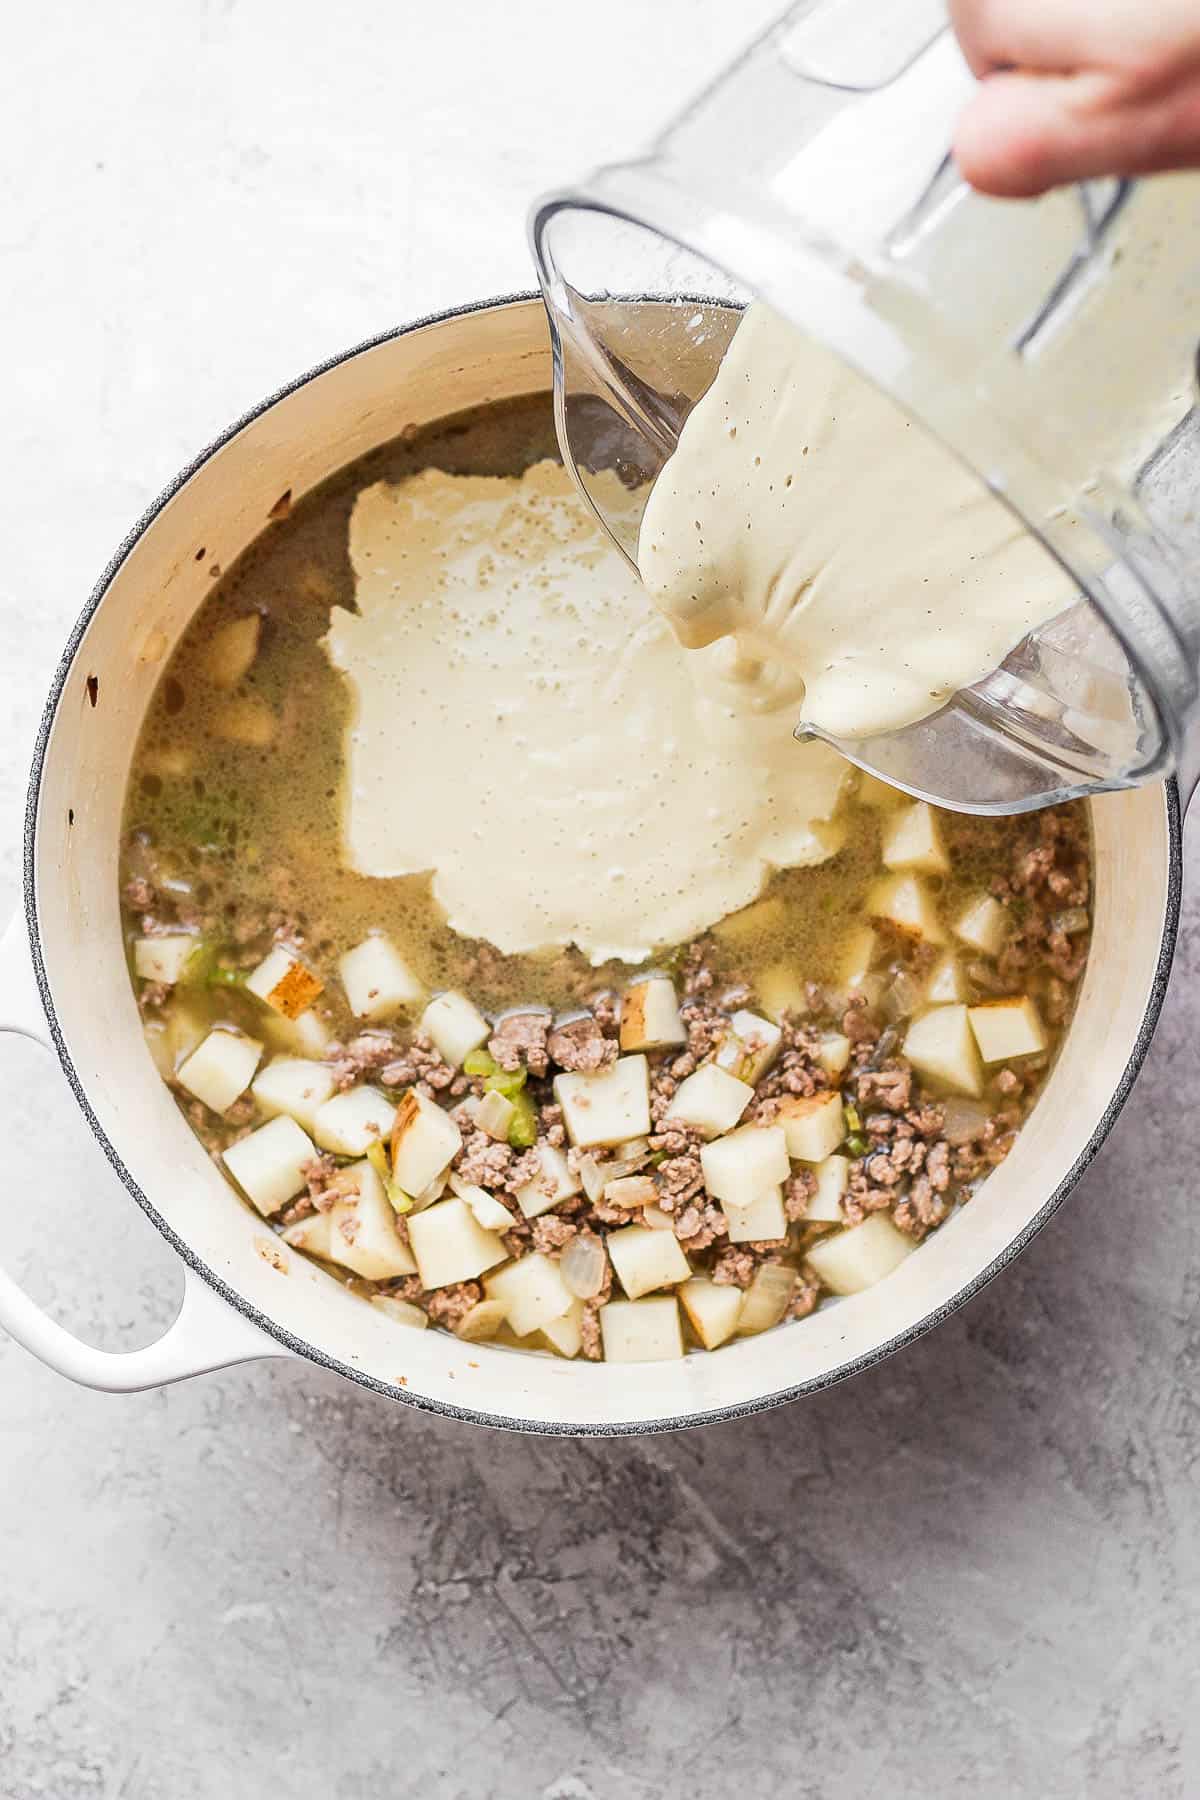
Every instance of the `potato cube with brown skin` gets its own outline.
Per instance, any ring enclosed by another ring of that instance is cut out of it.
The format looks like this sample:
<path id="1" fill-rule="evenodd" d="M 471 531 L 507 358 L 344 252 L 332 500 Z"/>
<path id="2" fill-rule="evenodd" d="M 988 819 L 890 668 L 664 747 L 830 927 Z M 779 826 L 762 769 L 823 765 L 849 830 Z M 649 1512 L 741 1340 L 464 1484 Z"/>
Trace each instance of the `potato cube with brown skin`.
<path id="1" fill-rule="evenodd" d="M 807 1264 L 825 1288 L 840 1296 L 852 1295 L 865 1290 L 892 1272 L 915 1248 L 914 1242 L 899 1231 L 884 1213 L 875 1213 L 857 1225 L 823 1239 L 808 1251 Z"/>
<path id="2" fill-rule="evenodd" d="M 381 1091 L 369 1085 L 362 1085 L 332 1096 L 321 1105 L 314 1116 L 313 1136 L 321 1148 L 337 1155 L 357 1157 L 365 1155 L 373 1142 L 387 1138 L 397 1111 Z"/>
<path id="3" fill-rule="evenodd" d="M 556 1353 L 571 1360 L 578 1355 L 582 1347 L 582 1325 L 584 1308 L 582 1300 L 576 1300 L 568 1311 L 559 1318 L 549 1321 L 540 1328 L 542 1336 Z"/>
<path id="4" fill-rule="evenodd" d="M 780 1027 L 744 1008 L 734 1013 L 730 1021 L 730 1030 L 718 1049 L 715 1059 L 717 1065 L 753 1086 L 762 1079 L 776 1059 L 780 1049 L 782 1034 Z"/>
<path id="5" fill-rule="evenodd" d="M 936 946 L 946 942 L 946 934 L 941 922 L 932 896 L 918 874 L 899 872 L 875 884 L 868 897 L 868 909 L 872 916 L 884 920 L 905 935 Z"/>
<path id="6" fill-rule="evenodd" d="M 977 1048 L 966 1005 L 937 1006 L 921 1015 L 910 1025 L 902 1047 L 904 1055 L 919 1075 L 945 1088 L 977 1098 L 982 1092 L 982 1072 Z"/>
<path id="7" fill-rule="evenodd" d="M 650 1133 L 648 1064 L 645 1055 L 621 1056 L 610 1068 L 594 1073 L 565 1073 L 555 1077 L 554 1098 L 562 1108 L 565 1128 L 573 1146 L 580 1148 L 610 1147 Z"/>
<path id="8" fill-rule="evenodd" d="M 497 1299 L 505 1305 L 508 1324 L 516 1336 L 525 1337 L 562 1317 L 573 1308 L 576 1298 L 564 1284 L 556 1262 L 538 1251 L 517 1261 L 511 1262 L 484 1281 L 485 1289 L 489 1298 Z"/>
<path id="9" fill-rule="evenodd" d="M 780 1241 L 787 1236 L 787 1222 L 780 1185 L 763 1189 L 747 1206 L 734 1206 L 728 1202 L 722 1202 L 721 1207 L 728 1224 L 728 1236 L 730 1244 Z"/>
<path id="10" fill-rule="evenodd" d="M 674 984 L 668 976 L 650 976 L 628 988 L 621 1002 L 619 1040 L 622 1053 L 657 1050 L 687 1044 L 687 1032 L 681 1020 Z"/>
<path id="11" fill-rule="evenodd" d="M 612 1363 L 632 1363 L 682 1359 L 684 1350 L 678 1305 L 673 1295 L 621 1301 L 610 1301 L 599 1310 L 599 1316 L 605 1360 Z"/>
<path id="12" fill-rule="evenodd" d="M 823 1223 L 841 1223 L 844 1218 L 841 1202 L 848 1186 L 849 1162 L 844 1155 L 832 1154 L 818 1164 L 814 1170 L 817 1186 L 807 1205 L 805 1216 L 809 1221 Z"/>
<path id="13" fill-rule="evenodd" d="M 982 894 L 969 901 L 955 920 L 953 928 L 955 935 L 970 948 L 988 957 L 996 956 L 1004 944 L 1008 929 L 1008 916 L 1003 906 L 992 895 Z"/>
<path id="14" fill-rule="evenodd" d="M 689 1125 L 708 1138 L 714 1138 L 730 1130 L 737 1124 L 754 1094 L 753 1086 L 709 1062 L 681 1082 L 665 1115 L 665 1123 L 676 1122 Z"/>
<path id="15" fill-rule="evenodd" d="M 275 1214 L 307 1186 L 305 1168 L 317 1157 L 314 1145 L 296 1122 L 288 1116 L 281 1116 L 264 1125 L 222 1152 L 222 1160 L 230 1175 L 264 1217 Z"/>
<path id="16" fill-rule="evenodd" d="M 960 1004 L 968 998 L 968 991 L 964 973 L 958 957 L 953 950 L 946 950 L 932 969 L 925 987 L 924 998 L 926 1005 Z"/>
<path id="17" fill-rule="evenodd" d="M 893 812 L 884 824 L 882 842 L 882 860 L 887 869 L 907 869 L 929 874 L 946 874 L 951 867 L 936 814 L 926 802 L 916 802 Z"/>
<path id="18" fill-rule="evenodd" d="M 516 1191 L 515 1196 L 522 1212 L 528 1220 L 539 1216 L 580 1191 L 581 1181 L 570 1168 L 563 1151 L 540 1139 L 535 1149 L 540 1165 L 540 1173 Z"/>
<path id="19" fill-rule="evenodd" d="M 394 1177 L 404 1192 L 417 1196 L 443 1173 L 462 1145 L 462 1135 L 456 1123 L 442 1107 L 416 1089 L 410 1089 L 402 1097 L 396 1109 L 392 1126 L 391 1157 Z"/>
<path id="20" fill-rule="evenodd" d="M 704 1277 L 694 1277 L 678 1288 L 678 1297 L 692 1327 L 704 1348 L 714 1350 L 734 1335 L 742 1305 L 742 1290 L 733 1285 L 719 1285 Z"/>
<path id="21" fill-rule="evenodd" d="M 200 940 L 195 934 L 171 934 L 139 938 L 134 942 L 134 967 L 136 975 L 145 980 L 171 986 L 179 981 L 200 945 Z"/>
<path id="22" fill-rule="evenodd" d="M 422 1211 L 409 1215 L 407 1221 L 409 1239 L 422 1285 L 427 1290 L 477 1278 L 506 1259 L 508 1253 L 499 1236 L 481 1227 L 468 1205 L 456 1196 L 440 1201 Z"/>
<path id="23" fill-rule="evenodd" d="M 990 1065 L 1044 1052 L 1047 1045 L 1047 1039 L 1036 1005 L 1028 995 L 1014 998 L 987 1002 L 969 1009 L 971 1027 L 984 1062 Z"/>
<path id="24" fill-rule="evenodd" d="M 246 990 L 288 1019 L 296 1019 L 307 1010 L 323 991 L 324 984 L 301 960 L 291 948 L 284 944 L 277 944 L 263 961 L 246 979 Z"/>
<path id="25" fill-rule="evenodd" d="M 368 1280 L 387 1280 L 415 1273 L 418 1267 L 413 1255 L 396 1230 L 396 1217 L 380 1178 L 369 1162 L 362 1161 L 343 1171 L 339 1184 L 345 1196 L 330 1209 L 330 1257 L 341 1265 Z"/>
<path id="26" fill-rule="evenodd" d="M 687 1280 L 693 1272 L 675 1233 L 648 1228 L 642 1225 L 631 1225 L 609 1233 L 606 1245 L 613 1268 L 627 1296 L 632 1299 Z"/>
<path id="27" fill-rule="evenodd" d="M 255 1077 L 250 1090 L 263 1112 L 269 1116 L 285 1113 L 294 1118 L 308 1133 L 314 1130 L 317 1110 L 332 1096 L 335 1084 L 332 1070 L 326 1064 L 302 1058 L 275 1057 Z"/>
<path id="28" fill-rule="evenodd" d="M 422 984 L 408 967 L 390 940 L 381 934 L 370 936 L 339 959 L 338 970 L 351 1011 L 359 1018 L 374 1022 L 383 1020 L 420 1000 L 423 994 Z"/>
<path id="29" fill-rule="evenodd" d="M 460 1067 L 468 1054 L 482 1045 L 490 1034 L 491 1028 L 486 1019 L 466 996 L 455 992 L 443 992 L 431 1000 L 421 1017 L 419 1029 L 430 1039 L 445 1061 L 455 1067 Z"/>
<path id="30" fill-rule="evenodd" d="M 330 1211 L 315 1213 L 285 1228 L 281 1234 L 284 1241 L 291 1247 L 322 1260 L 333 1260 L 330 1233 L 331 1218 Z"/>
<path id="31" fill-rule="evenodd" d="M 775 1123 L 783 1130 L 789 1156 L 805 1162 L 820 1163 L 840 1145 L 846 1134 L 844 1110 L 840 1093 L 831 1091 L 808 1096 L 786 1095 L 781 1098 L 775 1114 Z"/>
<path id="32" fill-rule="evenodd" d="M 178 1081 L 182 1087 L 216 1113 L 224 1114 L 246 1089 L 253 1077 L 262 1053 L 262 1044 L 246 1035 L 218 1027 L 210 1032 L 178 1070 Z"/>
<path id="33" fill-rule="evenodd" d="M 824 1032 L 819 1039 L 817 1049 L 817 1061 L 828 1076 L 836 1080 L 844 1073 L 849 1063 L 852 1051 L 851 1041 L 844 1034 L 835 1032 Z"/>
<path id="34" fill-rule="evenodd" d="M 780 1126 L 747 1125 L 702 1146 L 700 1160 L 706 1188 L 713 1197 L 734 1206 L 747 1207 L 767 1188 L 781 1184 L 790 1174 L 789 1153 L 785 1133 Z"/>
<path id="35" fill-rule="evenodd" d="M 258 614 L 253 613 L 221 624 L 209 638 L 200 662 L 201 673 L 214 686 L 224 689 L 235 688 L 249 671 L 258 652 L 262 621 Z"/>
<path id="36" fill-rule="evenodd" d="M 277 721 L 274 711 L 264 699 L 254 693 L 232 697 L 217 708 L 212 716 L 212 733 L 220 739 L 247 748 L 268 748 L 276 737 Z"/>

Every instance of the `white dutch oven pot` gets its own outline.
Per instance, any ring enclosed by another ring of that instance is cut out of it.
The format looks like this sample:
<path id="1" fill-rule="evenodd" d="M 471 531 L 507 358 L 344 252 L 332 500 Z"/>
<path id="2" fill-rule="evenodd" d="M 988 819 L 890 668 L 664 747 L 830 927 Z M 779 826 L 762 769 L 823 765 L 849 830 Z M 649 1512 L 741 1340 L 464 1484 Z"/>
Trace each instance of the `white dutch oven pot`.
<path id="1" fill-rule="evenodd" d="M 520 296 L 426 320 L 348 353 L 266 402 L 185 471 L 122 545 L 85 608 L 57 671 L 34 757 L 26 828 L 24 914 L 9 931 L 0 961 L 0 1026 L 53 1048 L 100 1146 L 126 1187 L 187 1264 L 184 1305 L 158 1343 L 129 1355 L 98 1351 L 73 1338 L 0 1273 L 0 1325 L 43 1361 L 80 1383 L 111 1390 L 142 1389 L 258 1357 L 305 1357 L 405 1403 L 493 1425 L 549 1432 L 633 1433 L 740 1415 L 822 1388 L 910 1341 L 967 1299 L 1022 1248 L 1068 1193 L 1116 1118 L 1146 1052 L 1164 994 L 1177 928 L 1181 865 L 1179 811 L 1174 786 L 1127 791 L 1092 802 L 1097 857 L 1094 942 L 1076 1017 L 1046 1089 L 1012 1154 L 975 1199 L 875 1291 L 824 1307 L 810 1319 L 679 1362 L 627 1367 L 562 1361 L 400 1328 L 273 1237 L 221 1178 L 156 1074 L 145 1046 L 122 950 L 117 867 L 121 805 L 134 743 L 161 666 L 208 590 L 211 563 L 227 568 L 258 533 L 286 489 L 297 499 L 341 467 L 403 431 L 484 402 L 549 390 L 552 370 L 541 301 Z"/>

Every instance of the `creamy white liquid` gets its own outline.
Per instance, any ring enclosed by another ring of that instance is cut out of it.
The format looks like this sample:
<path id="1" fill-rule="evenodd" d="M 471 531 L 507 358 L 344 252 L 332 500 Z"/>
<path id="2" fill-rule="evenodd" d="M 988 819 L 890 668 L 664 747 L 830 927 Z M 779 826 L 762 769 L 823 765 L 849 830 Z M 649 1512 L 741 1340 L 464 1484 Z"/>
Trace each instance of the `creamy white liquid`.
<path id="1" fill-rule="evenodd" d="M 1000 503 L 889 399 L 762 304 L 747 310 L 712 386 L 687 419 L 676 449 L 651 491 L 640 529 L 638 561 L 647 588 L 685 646 L 697 648 L 723 640 L 727 669 L 752 705 L 784 707 L 834 735 L 854 740 L 909 724 L 937 710 L 953 692 L 986 676 L 1030 629 L 1061 612 L 1076 597 L 1073 586 Z"/>
<path id="2" fill-rule="evenodd" d="M 796 745 L 786 717 L 738 717 L 721 698 L 720 653 L 688 654 L 586 510 L 564 469 L 547 461 L 518 478 L 461 477 L 428 470 L 397 485 L 377 484 L 356 500 L 349 533 L 358 614 L 335 608 L 324 648 L 353 690 L 344 816 L 345 859 L 363 874 L 385 878 L 432 870 L 434 894 L 455 930 L 512 953 L 575 943 L 593 960 L 645 958 L 655 946 L 685 940 L 756 897 L 769 870 L 824 861 L 842 842 L 836 811 L 847 768 L 825 745 Z"/>

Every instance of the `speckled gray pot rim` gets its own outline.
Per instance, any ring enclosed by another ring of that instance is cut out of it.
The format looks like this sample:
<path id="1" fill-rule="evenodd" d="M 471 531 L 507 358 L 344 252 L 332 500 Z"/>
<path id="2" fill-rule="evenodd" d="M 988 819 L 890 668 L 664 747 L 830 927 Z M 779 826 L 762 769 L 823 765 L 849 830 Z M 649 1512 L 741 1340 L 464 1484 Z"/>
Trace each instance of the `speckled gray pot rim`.
<path id="1" fill-rule="evenodd" d="M 970 1300 L 1020 1253 L 1066 1199 L 1097 1154 L 1125 1104 L 1147 1054 L 1164 1001 L 1178 933 L 1182 885 L 1182 818 L 1176 781 L 1165 783 L 1169 836 L 1168 894 L 1161 946 L 1151 993 L 1134 1048 L 1103 1116 L 1075 1164 L 1029 1224 L 991 1262 L 949 1300 L 879 1346 L 841 1368 L 740 1403 L 660 1420 L 598 1423 L 547 1423 L 440 1402 L 367 1375 L 284 1329 L 227 1285 L 164 1220 L 127 1170 L 119 1152 L 100 1125 L 75 1068 L 55 1010 L 41 948 L 36 895 L 36 833 L 41 780 L 53 722 L 84 633 L 125 559 L 167 504 L 212 456 L 274 405 L 313 380 L 377 346 L 444 321 L 495 308 L 539 300 L 536 292 L 520 292 L 433 313 L 360 343 L 314 367 L 243 414 L 176 476 L 136 523 L 108 563 L 75 624 L 56 669 L 38 731 L 28 788 L 24 832 L 24 903 L 37 985 L 57 1054 L 76 1101 L 117 1177 L 174 1250 L 223 1299 L 287 1349 L 404 1405 L 470 1423 L 546 1436 L 607 1437 L 652 1434 L 750 1416 L 821 1391 L 872 1367 L 924 1335 Z"/>

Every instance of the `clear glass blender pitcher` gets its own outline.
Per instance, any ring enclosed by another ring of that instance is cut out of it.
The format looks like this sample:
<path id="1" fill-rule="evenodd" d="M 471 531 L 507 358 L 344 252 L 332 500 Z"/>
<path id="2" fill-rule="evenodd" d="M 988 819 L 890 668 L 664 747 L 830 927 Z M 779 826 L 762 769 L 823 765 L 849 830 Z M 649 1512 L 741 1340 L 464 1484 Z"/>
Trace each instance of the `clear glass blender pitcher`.
<path id="1" fill-rule="evenodd" d="M 746 302 L 758 296 L 880 388 L 979 477 L 1078 586 L 1078 601 L 1016 645 L 1001 667 L 918 724 L 856 742 L 828 738 L 855 762 L 918 795 L 964 811 L 1012 813 L 1189 769 L 1200 737 L 1200 429 L 1193 403 L 1200 314 L 1200 176 L 1090 183 L 1034 202 L 988 201 L 961 183 L 947 150 L 971 82 L 939 0 L 804 0 L 763 36 L 637 160 L 607 167 L 536 206 L 530 227 L 553 334 L 559 439 L 581 486 L 631 559 L 644 497 L 717 370 Z M 605 516 L 593 476 L 616 468 L 630 496 L 629 510 Z M 873 512 L 869 485 L 860 500 L 865 530 Z"/>

